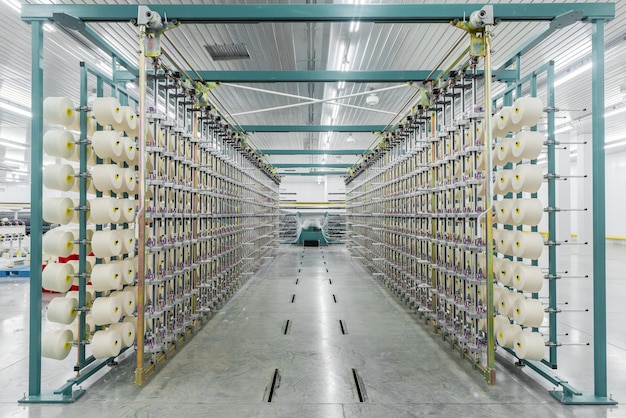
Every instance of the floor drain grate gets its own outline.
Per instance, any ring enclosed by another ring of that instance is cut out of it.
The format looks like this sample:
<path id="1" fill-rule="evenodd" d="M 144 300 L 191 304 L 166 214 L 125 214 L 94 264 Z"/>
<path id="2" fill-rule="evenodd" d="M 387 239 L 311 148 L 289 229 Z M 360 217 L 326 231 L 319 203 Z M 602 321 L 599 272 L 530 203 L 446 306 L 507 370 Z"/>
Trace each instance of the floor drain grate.
<path id="1" fill-rule="evenodd" d="M 353 368 L 352 371 L 352 377 L 353 377 L 356 389 L 359 402 L 363 403 L 367 401 L 367 395 L 365 389 L 365 387 L 361 378 L 358 373 L 357 369 Z"/>

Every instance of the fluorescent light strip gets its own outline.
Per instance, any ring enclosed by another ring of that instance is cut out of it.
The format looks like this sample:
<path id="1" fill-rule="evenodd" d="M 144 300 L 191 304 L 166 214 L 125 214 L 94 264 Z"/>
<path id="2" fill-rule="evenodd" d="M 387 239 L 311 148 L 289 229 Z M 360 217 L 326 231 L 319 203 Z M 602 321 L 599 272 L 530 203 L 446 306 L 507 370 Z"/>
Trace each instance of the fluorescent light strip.
<path id="1" fill-rule="evenodd" d="M 23 144 L 16 142 L 4 139 L 0 139 L 0 146 L 4 146 L 4 147 L 16 149 L 20 150 L 24 150 L 28 148 L 28 144 Z"/>
<path id="2" fill-rule="evenodd" d="M 554 86 L 554 88 L 588 71 L 592 68 L 592 62 L 589 62 L 576 69 L 555 81 Z"/>
<path id="3" fill-rule="evenodd" d="M 24 116 L 29 118 L 32 117 L 32 113 L 24 109 L 17 107 L 14 105 L 6 102 L 0 101 L 0 108 L 1 108 L 19 115 Z"/>
<path id="4" fill-rule="evenodd" d="M 613 110 L 607 113 L 605 113 L 604 118 L 613 116 L 626 112 L 626 106 L 623 106 L 623 107 Z"/>

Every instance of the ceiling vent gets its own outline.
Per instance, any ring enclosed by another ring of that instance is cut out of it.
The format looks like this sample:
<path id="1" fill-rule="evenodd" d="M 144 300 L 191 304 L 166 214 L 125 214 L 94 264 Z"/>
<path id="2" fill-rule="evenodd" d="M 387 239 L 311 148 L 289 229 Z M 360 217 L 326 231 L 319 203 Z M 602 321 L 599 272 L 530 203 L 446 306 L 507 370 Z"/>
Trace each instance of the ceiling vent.
<path id="1" fill-rule="evenodd" d="M 251 59 L 247 48 L 245 44 L 235 44 L 229 45 L 223 44 L 221 45 L 205 45 L 205 47 L 214 61 L 236 60 L 245 59 Z"/>

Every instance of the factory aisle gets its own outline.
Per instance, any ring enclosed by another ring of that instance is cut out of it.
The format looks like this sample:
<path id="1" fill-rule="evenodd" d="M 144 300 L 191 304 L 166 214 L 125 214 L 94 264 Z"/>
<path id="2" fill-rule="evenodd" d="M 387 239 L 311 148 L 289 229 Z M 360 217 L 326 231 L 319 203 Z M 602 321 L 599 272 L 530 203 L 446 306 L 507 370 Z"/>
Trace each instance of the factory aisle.
<path id="1" fill-rule="evenodd" d="M 0 404 L 0 416 L 82 417 L 102 410 L 101 416 L 170 417 L 303 417 L 492 416 L 608 416 L 611 411 L 604 407 L 565 407 L 555 401 L 540 384 L 517 372 L 498 366 L 498 386 L 489 387 L 467 361 L 419 324 L 416 316 L 394 301 L 391 295 L 341 246 L 322 248 L 281 247 L 273 261 L 265 265 L 201 331 L 143 387 L 133 386 L 133 355 L 121 361 L 122 365 L 95 382 L 78 402 L 68 405 L 18 405 L 15 401 L 26 387 L 22 379 L 17 379 L 18 387 L 3 394 Z"/>

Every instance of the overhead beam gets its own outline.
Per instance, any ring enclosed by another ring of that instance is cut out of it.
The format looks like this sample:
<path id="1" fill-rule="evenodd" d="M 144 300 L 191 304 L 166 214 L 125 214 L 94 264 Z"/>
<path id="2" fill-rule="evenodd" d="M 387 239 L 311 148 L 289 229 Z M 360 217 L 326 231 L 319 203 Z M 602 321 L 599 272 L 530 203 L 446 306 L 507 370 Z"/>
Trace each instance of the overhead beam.
<path id="1" fill-rule="evenodd" d="M 219 71 L 201 70 L 196 72 L 190 71 L 186 74 L 193 80 L 207 80 L 225 83 L 275 83 L 282 82 L 286 83 L 333 82 L 378 83 L 403 83 L 411 81 L 418 82 L 437 77 L 443 72 L 439 70 L 389 71 L 352 71 L 318 70 L 274 71 Z M 515 72 L 502 70 L 494 77 L 502 81 L 514 80 Z M 482 74 L 482 70 L 478 70 L 478 74 Z"/>
<path id="2" fill-rule="evenodd" d="M 280 168 L 350 168 L 355 164 L 343 163 L 273 163 L 271 167 Z"/>
<path id="3" fill-rule="evenodd" d="M 293 4 L 288 6 L 281 4 L 217 5 L 172 5 L 150 4 L 150 9 L 164 16 L 187 23 L 248 23 L 271 22 L 350 22 L 356 20 L 363 22 L 390 23 L 448 23 L 452 20 L 467 17 L 473 12 L 481 8 L 482 4 L 471 3 L 450 5 L 442 2 L 437 4 L 392 4 L 363 6 L 347 4 Z M 493 4 L 494 14 L 500 21 L 548 21 L 571 11 L 583 11 L 582 20 L 599 19 L 613 19 L 615 14 L 615 3 L 510 3 L 508 4 Z M 91 4 L 77 5 L 73 4 L 59 5 L 22 4 L 22 20 L 28 21 L 44 19 L 53 20 L 53 13 L 64 13 L 87 22 L 126 22 L 137 18 L 138 5 L 105 5 Z"/>
<path id="4" fill-rule="evenodd" d="M 289 82 L 341 82 L 339 81 L 362 83 L 404 83 L 410 81 L 418 81 L 425 80 L 431 74 L 431 70 L 399 71 L 337 71 L 333 70 L 323 71 L 308 70 L 284 71 L 213 71 L 203 70 L 197 72 L 203 80 L 208 80 L 217 82 L 260 83 Z M 195 72 L 187 72 L 191 78 L 199 80 Z M 442 71 L 435 71 L 431 77 L 437 77 Z"/>
<path id="5" fill-rule="evenodd" d="M 317 171 L 315 172 L 278 172 L 278 175 L 285 176 L 323 176 L 330 175 L 345 176 L 349 173 L 346 171 Z"/>
<path id="6" fill-rule="evenodd" d="M 341 132 L 345 133 L 358 132 L 382 132 L 387 127 L 384 125 L 242 125 L 242 128 L 249 133 L 272 132 L 276 133 L 281 132 L 283 133 L 288 132 Z"/>
<path id="7" fill-rule="evenodd" d="M 268 156 L 275 155 L 353 155 L 360 156 L 369 152 L 369 150 L 365 149 L 360 149 L 332 150 L 327 150 L 311 149 L 307 150 L 299 149 L 265 149 L 261 150 L 257 150 L 257 153 Z"/>

